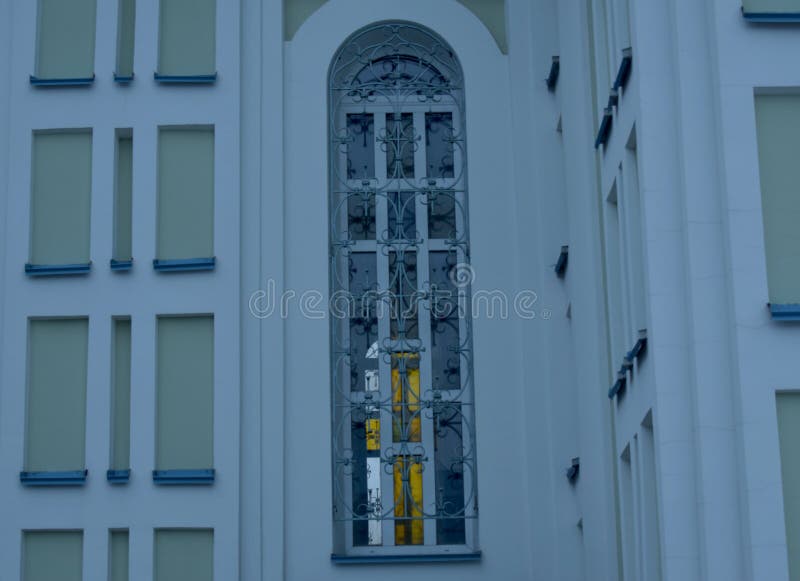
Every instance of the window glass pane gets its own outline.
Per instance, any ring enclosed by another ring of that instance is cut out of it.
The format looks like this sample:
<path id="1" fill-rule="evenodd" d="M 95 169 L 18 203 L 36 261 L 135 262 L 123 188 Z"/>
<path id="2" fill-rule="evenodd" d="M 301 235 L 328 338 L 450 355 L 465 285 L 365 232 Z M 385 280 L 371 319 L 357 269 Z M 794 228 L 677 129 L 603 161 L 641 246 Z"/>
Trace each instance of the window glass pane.
<path id="1" fill-rule="evenodd" d="M 450 252 L 438 251 L 429 253 L 430 280 L 432 296 L 431 317 L 431 345 L 432 385 L 435 390 L 461 390 L 460 370 L 461 364 L 459 350 L 461 345 L 458 291 L 453 283 L 454 269 L 457 263 L 457 254 Z"/>
<path id="2" fill-rule="evenodd" d="M 157 328 L 157 409 L 156 466 L 158 470 L 181 469 L 209 469 L 213 467 L 213 424 L 214 326 L 212 316 L 194 316 L 190 317 L 159 317 Z"/>
<path id="3" fill-rule="evenodd" d="M 456 212 L 461 210 L 462 206 L 456 202 L 455 194 L 451 191 L 432 191 L 428 193 L 428 207 L 429 237 L 435 239 L 456 239 Z"/>
<path id="4" fill-rule="evenodd" d="M 786 533 L 787 550 L 789 557 L 789 567 L 791 579 L 796 579 L 800 574 L 800 456 L 797 449 L 800 444 L 800 393 L 796 392 L 777 393 L 777 413 L 783 492 L 783 499 Z"/>
<path id="5" fill-rule="evenodd" d="M 69 319 L 31 320 L 29 324 L 29 352 L 26 455 L 25 471 L 68 471 L 83 470 L 85 466 L 85 429 L 88 340 L 88 319 Z"/>
<path id="6" fill-rule="evenodd" d="M 119 12 L 118 17 L 118 39 L 116 73 L 119 76 L 133 76 L 135 33 L 135 0 L 119 0 L 118 8 Z"/>
<path id="7" fill-rule="evenodd" d="M 115 530 L 110 532 L 110 544 L 109 581 L 128 581 L 129 577 L 129 532 L 126 530 Z"/>
<path id="8" fill-rule="evenodd" d="M 414 240 L 418 238 L 416 230 L 416 194 L 409 192 L 395 193 L 388 193 L 388 239 L 397 241 Z"/>
<path id="9" fill-rule="evenodd" d="M 26 531 L 23 535 L 23 581 L 82 581 L 83 531 Z"/>
<path id="10" fill-rule="evenodd" d="M 174 530 L 155 530 L 154 581 L 213 581 L 213 530 L 204 530 L 178 529 Z"/>
<path id="11" fill-rule="evenodd" d="M 348 194 L 348 229 L 349 235 L 352 240 L 374 240 L 376 235 L 375 200 L 375 192 L 366 190 Z"/>
<path id="12" fill-rule="evenodd" d="M 375 177 L 375 155 L 374 116 L 370 114 L 347 114 L 347 179 L 366 179 Z"/>
<path id="13" fill-rule="evenodd" d="M 429 113 L 425 114 L 427 176 L 433 178 L 454 178 L 454 150 L 453 141 L 454 135 L 452 113 Z"/>
<path id="14" fill-rule="evenodd" d="M 746 12 L 778 12 L 795 13 L 800 12 L 800 5 L 797 0 L 743 0 L 742 4 Z"/>
<path id="15" fill-rule="evenodd" d="M 378 358 L 377 348 L 378 326 L 376 298 L 377 282 L 377 263 L 375 253 L 353 253 L 350 258 L 350 290 L 353 304 L 350 320 L 350 357 L 351 391 L 368 391 L 377 380 Z"/>
<path id="16" fill-rule="evenodd" d="M 390 332 L 392 340 L 401 341 L 418 339 L 419 335 L 418 322 L 419 309 L 418 304 L 420 297 L 417 292 L 417 257 L 416 252 L 404 250 L 397 252 L 389 252 L 389 289 L 391 293 L 391 315 Z"/>
<path id="17" fill-rule="evenodd" d="M 94 73 L 95 24 L 96 0 L 39 0 L 38 19 L 38 42 L 36 76 L 45 79 L 60 79 L 91 78 Z"/>
<path id="18" fill-rule="evenodd" d="M 755 98 L 761 187 L 767 271 L 770 302 L 778 304 L 800 303 L 800 230 L 797 226 L 800 221 L 800 196 L 797 191 L 800 180 L 800 165 L 797 153 L 800 149 L 800 95 L 759 95 Z"/>
<path id="19" fill-rule="evenodd" d="M 213 256 L 214 202 L 214 128 L 162 128 L 159 132 L 157 258 L 164 259 L 208 258 Z"/>
<path id="20" fill-rule="evenodd" d="M 130 260 L 132 256 L 132 172 L 133 168 L 132 151 L 132 134 L 128 131 L 118 133 L 116 153 L 117 152 L 115 197 L 114 212 L 114 258 L 118 260 Z"/>
<path id="21" fill-rule="evenodd" d="M 111 469 L 116 470 L 122 470 L 130 468 L 130 395 L 131 373 L 131 319 L 116 319 L 113 323 L 114 335 L 113 339 L 112 396 L 112 432 Z"/>
<path id="22" fill-rule="evenodd" d="M 36 132 L 33 136 L 33 154 L 31 212 L 31 242 L 30 263 L 44 265 L 73 264 L 84 264 L 90 262 L 90 213 L 92 158 L 92 133 L 88 131 L 73 132 Z"/>
<path id="23" fill-rule="evenodd" d="M 215 58 L 216 0 L 160 0 L 159 63 L 159 73 L 163 75 L 187 76 L 214 74 L 216 69 Z"/>
<path id="24" fill-rule="evenodd" d="M 461 405 L 456 404 L 444 404 L 434 411 L 435 461 L 436 471 L 437 511 L 441 517 L 437 522 L 437 544 L 463 544 L 465 540 L 465 521 L 463 517 L 465 505 L 464 490 L 465 467 L 463 443 L 463 429 Z"/>
<path id="25" fill-rule="evenodd" d="M 401 455 L 394 458 L 394 493 L 395 541 L 396 545 L 422 545 L 424 541 L 423 500 L 423 465 L 420 458 L 409 455 Z"/>
<path id="26" fill-rule="evenodd" d="M 417 148 L 412 113 L 404 113 L 400 114 L 386 114 L 386 134 L 383 141 L 387 154 L 387 167 L 386 174 L 388 179 L 414 178 L 414 154 Z"/>

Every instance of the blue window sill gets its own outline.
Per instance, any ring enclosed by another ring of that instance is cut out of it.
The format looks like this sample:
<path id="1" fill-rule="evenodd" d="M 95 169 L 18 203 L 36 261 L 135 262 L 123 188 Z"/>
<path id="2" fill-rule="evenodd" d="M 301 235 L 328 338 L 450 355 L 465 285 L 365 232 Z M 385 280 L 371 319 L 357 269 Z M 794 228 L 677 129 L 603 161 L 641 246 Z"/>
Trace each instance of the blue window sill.
<path id="1" fill-rule="evenodd" d="M 770 303 L 769 306 L 771 314 L 773 320 L 784 321 L 800 321 L 800 304 L 774 304 Z"/>
<path id="2" fill-rule="evenodd" d="M 214 270 L 215 266 L 215 256 L 208 258 L 180 259 L 153 259 L 153 266 L 156 271 L 165 272 L 205 271 L 208 270 Z"/>
<path id="3" fill-rule="evenodd" d="M 800 23 L 800 12 L 746 12 L 742 6 L 742 14 L 745 20 L 756 23 Z"/>
<path id="4" fill-rule="evenodd" d="M 640 333 L 640 337 L 637 341 L 633 348 L 626 354 L 625 359 L 627 362 L 632 363 L 636 359 L 637 359 L 646 352 L 648 340 L 647 339 L 646 330 L 642 330 Z"/>
<path id="5" fill-rule="evenodd" d="M 560 73 L 560 60 L 559 56 L 553 56 L 552 59 L 551 69 L 550 70 L 549 75 L 546 80 L 547 87 L 549 91 L 554 91 L 557 85 L 558 80 Z"/>
<path id="6" fill-rule="evenodd" d="M 128 75 L 119 75 L 115 72 L 113 76 L 115 82 L 122 84 L 127 84 L 131 83 L 134 79 L 134 74 Z"/>
<path id="7" fill-rule="evenodd" d="M 130 469 L 118 470 L 114 470 L 108 469 L 106 475 L 108 483 L 117 484 L 124 484 L 129 482 L 130 478 L 131 471 Z"/>
<path id="8" fill-rule="evenodd" d="M 554 267 L 554 271 L 559 278 L 562 278 L 565 274 L 568 263 L 568 246 L 561 246 L 561 250 L 557 262 Z"/>
<path id="9" fill-rule="evenodd" d="M 160 485 L 209 485 L 213 483 L 215 479 L 215 469 L 202 469 L 200 470 L 153 470 L 152 474 L 154 483 Z"/>
<path id="10" fill-rule="evenodd" d="M 632 50 L 630 47 L 622 50 L 623 57 L 613 86 L 613 90 L 618 90 L 621 88 L 625 88 L 632 72 Z"/>
<path id="11" fill-rule="evenodd" d="M 25 266 L 25 273 L 29 276 L 55 276 L 78 275 L 84 275 L 89 273 L 91 268 L 91 262 L 82 264 L 48 265 L 40 265 L 27 263 Z"/>
<path id="12" fill-rule="evenodd" d="M 41 78 L 31 75 L 30 78 L 30 83 L 32 86 L 45 87 L 58 87 L 81 86 L 93 85 L 95 79 L 95 75 L 83 78 Z"/>
<path id="13" fill-rule="evenodd" d="M 623 395 L 625 391 L 627 383 L 627 376 L 624 372 L 619 371 L 617 380 L 608 391 L 608 399 L 614 399 L 614 397 Z"/>
<path id="14" fill-rule="evenodd" d="M 606 108 L 603 117 L 598 133 L 595 143 L 595 149 L 599 148 L 602 144 L 604 146 L 607 144 L 610 134 L 612 126 L 612 112 L 611 108 Z"/>
<path id="15" fill-rule="evenodd" d="M 132 269 L 133 264 L 133 260 L 132 258 L 128 260 L 122 260 L 110 259 L 110 267 L 112 271 L 128 271 Z"/>
<path id="16" fill-rule="evenodd" d="M 202 75 L 163 75 L 156 72 L 154 75 L 155 82 L 166 84 L 212 84 L 216 82 L 217 78 L 217 73 Z"/>
<path id="17" fill-rule="evenodd" d="M 425 555 L 386 555 L 364 556 L 352 556 L 332 554 L 331 561 L 336 564 L 348 565 L 371 564 L 421 563 L 452 562 L 476 562 L 481 560 L 482 556 L 481 551 L 469 553 L 459 553 L 449 554 L 445 553 Z"/>
<path id="18" fill-rule="evenodd" d="M 20 482 L 26 486 L 81 486 L 85 484 L 89 470 L 80 470 L 78 471 L 64 471 L 42 472 L 20 472 Z"/>

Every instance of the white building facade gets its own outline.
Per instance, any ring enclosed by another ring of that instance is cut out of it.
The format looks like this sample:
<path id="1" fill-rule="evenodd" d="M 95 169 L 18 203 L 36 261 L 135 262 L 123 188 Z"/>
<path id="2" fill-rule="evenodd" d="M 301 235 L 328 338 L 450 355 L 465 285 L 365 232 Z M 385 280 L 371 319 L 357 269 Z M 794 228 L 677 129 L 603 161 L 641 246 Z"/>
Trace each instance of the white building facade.
<path id="1" fill-rule="evenodd" d="M 32 581 L 405 579 L 612 580 L 800 580 L 800 368 L 792 354 L 800 344 L 800 251 L 795 218 L 800 216 L 800 35 L 800 4 L 794 0 L 261 0 L 0 1 L 0 579 Z"/>

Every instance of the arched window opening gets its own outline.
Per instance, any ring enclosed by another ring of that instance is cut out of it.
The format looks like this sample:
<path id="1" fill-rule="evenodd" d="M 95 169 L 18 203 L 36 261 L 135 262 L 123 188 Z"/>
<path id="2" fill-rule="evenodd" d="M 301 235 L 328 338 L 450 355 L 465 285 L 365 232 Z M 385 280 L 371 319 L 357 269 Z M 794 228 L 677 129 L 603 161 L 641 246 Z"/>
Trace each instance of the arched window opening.
<path id="1" fill-rule="evenodd" d="M 404 21 L 372 25 L 351 36 L 334 56 L 329 75 L 330 171 L 330 268 L 332 299 L 333 514 L 337 555 L 442 553 L 477 549 L 477 496 L 470 304 L 470 283 L 463 74 L 455 53 L 439 36 L 424 28 Z"/>

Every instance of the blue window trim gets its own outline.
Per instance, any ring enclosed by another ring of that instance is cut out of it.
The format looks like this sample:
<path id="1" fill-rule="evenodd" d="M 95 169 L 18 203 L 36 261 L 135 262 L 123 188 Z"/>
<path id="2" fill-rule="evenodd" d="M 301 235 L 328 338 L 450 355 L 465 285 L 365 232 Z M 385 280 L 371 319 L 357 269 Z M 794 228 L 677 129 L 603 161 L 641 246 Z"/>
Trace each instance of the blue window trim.
<path id="1" fill-rule="evenodd" d="M 129 482 L 130 478 L 131 470 L 129 469 L 115 470 L 109 469 L 106 473 L 106 477 L 108 482 L 112 484 L 124 484 Z"/>
<path id="2" fill-rule="evenodd" d="M 110 261 L 110 269 L 113 271 L 128 271 L 132 269 L 133 263 L 133 258 L 126 260 L 118 260 L 112 258 Z"/>
<path id="3" fill-rule="evenodd" d="M 334 564 L 347 565 L 374 564 L 417 563 L 458 562 L 479 562 L 482 558 L 482 554 L 480 550 L 475 552 L 459 553 L 447 554 L 449 553 L 442 553 L 426 555 L 391 555 L 355 556 L 331 554 L 331 560 Z"/>
<path id="4" fill-rule="evenodd" d="M 549 91 L 554 91 L 557 85 L 560 73 L 560 56 L 552 56 L 552 62 L 549 74 L 546 80 L 546 84 Z"/>
<path id="5" fill-rule="evenodd" d="M 30 472 L 24 471 L 20 472 L 20 482 L 26 486 L 81 486 L 85 484 L 88 474 L 88 469 L 74 471 L 50 471 Z"/>
<path id="6" fill-rule="evenodd" d="M 84 275 L 89 273 L 91 269 L 91 262 L 86 263 L 57 265 L 44 265 L 25 263 L 25 274 L 29 276 L 55 276 L 78 275 Z"/>
<path id="7" fill-rule="evenodd" d="M 134 74 L 128 75 L 119 75 L 115 72 L 113 75 L 113 78 L 116 83 L 123 84 L 127 84 L 131 83 L 134 79 Z"/>
<path id="8" fill-rule="evenodd" d="M 779 304 L 769 303 L 768 305 L 773 320 L 782 321 L 800 321 L 800 304 Z"/>
<path id="9" fill-rule="evenodd" d="M 621 88 L 625 88 L 631 75 L 632 69 L 632 48 L 629 47 L 622 50 L 622 54 L 623 56 L 618 71 L 613 87 L 613 89 L 618 91 Z"/>
<path id="10" fill-rule="evenodd" d="M 554 267 L 554 271 L 559 278 L 563 278 L 568 264 L 569 248 L 567 244 L 561 247 L 560 254 Z"/>
<path id="11" fill-rule="evenodd" d="M 631 364 L 634 360 L 639 358 L 641 356 L 646 352 L 648 340 L 647 341 L 646 329 L 639 332 L 641 336 L 631 350 L 627 353 L 625 357 L 625 361 Z"/>
<path id="12" fill-rule="evenodd" d="M 595 143 L 595 149 L 599 148 L 602 144 L 604 146 L 607 144 L 610 134 L 613 122 L 613 112 L 611 108 L 607 107 L 604 112 L 603 118 L 599 128 Z"/>
<path id="13" fill-rule="evenodd" d="M 165 272 L 203 271 L 208 270 L 214 270 L 216 262 L 215 256 L 208 258 L 176 259 L 153 259 L 153 266 L 156 271 Z"/>
<path id="14" fill-rule="evenodd" d="M 91 77 L 75 78 L 42 78 L 31 75 L 29 76 L 31 86 L 44 87 L 58 87 L 81 86 L 88 86 L 93 84 L 95 80 L 95 76 L 94 73 Z"/>
<path id="15" fill-rule="evenodd" d="M 166 84 L 214 84 L 217 80 L 217 73 L 201 75 L 163 75 L 156 72 L 154 74 L 154 80 L 159 83 Z"/>
<path id="16" fill-rule="evenodd" d="M 212 484 L 215 480 L 215 469 L 197 469 L 195 470 L 153 470 L 152 475 L 154 483 L 160 485 L 207 485 Z"/>
<path id="17" fill-rule="evenodd" d="M 741 9 L 743 18 L 749 22 L 758 23 L 782 23 L 787 24 L 796 23 L 800 23 L 800 12 L 746 12 L 743 6 Z"/>
<path id="18" fill-rule="evenodd" d="M 623 369 L 618 372 L 616 381 L 611 387 L 608 392 L 608 399 L 614 399 L 615 396 L 621 396 L 624 392 L 626 388 L 627 380 L 627 375 Z"/>

